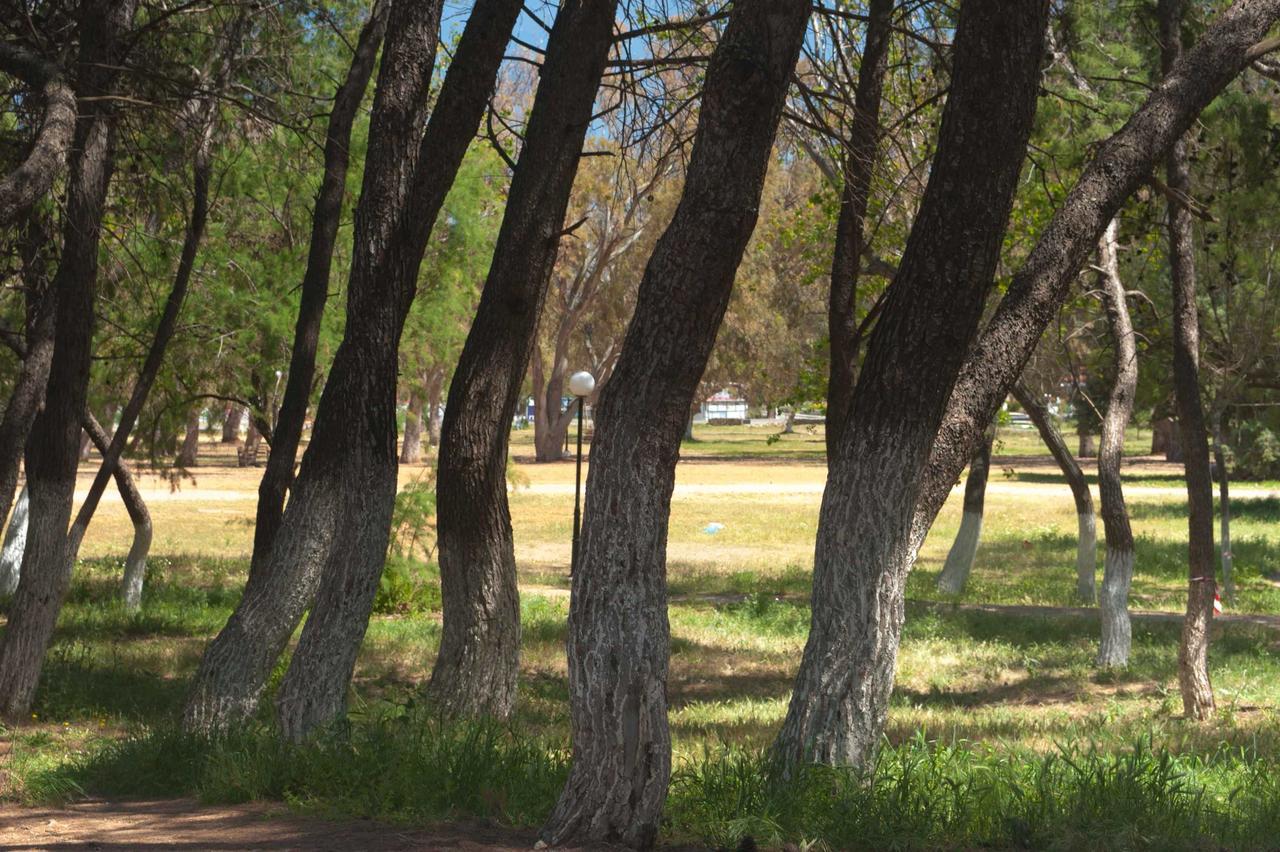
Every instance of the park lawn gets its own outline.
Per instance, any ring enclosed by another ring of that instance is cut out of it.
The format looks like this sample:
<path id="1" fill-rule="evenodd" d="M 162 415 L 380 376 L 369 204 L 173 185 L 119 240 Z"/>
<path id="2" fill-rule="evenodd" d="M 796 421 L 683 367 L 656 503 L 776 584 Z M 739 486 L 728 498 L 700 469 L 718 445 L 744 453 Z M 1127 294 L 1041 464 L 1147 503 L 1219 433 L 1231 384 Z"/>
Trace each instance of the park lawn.
<path id="1" fill-rule="evenodd" d="M 1176 683 L 1177 621 L 1135 620 L 1132 665 L 1122 673 L 1095 671 L 1096 618 L 1070 613 L 1050 617 L 971 607 L 989 604 L 1069 607 L 1074 604 L 1075 514 L 1067 489 L 1059 483 L 993 475 L 982 543 L 969 587 L 956 599 L 934 592 L 933 581 L 959 521 L 959 488 L 939 518 L 908 586 L 907 615 L 887 731 L 886 761 L 959 760 L 948 772 L 1018 772 L 1049 755 L 1131 756 L 1135 745 L 1180 756 L 1179 772 L 1227 791 L 1242 787 L 1253 767 L 1274 757 L 1280 744 L 1280 632 L 1241 623 L 1216 624 L 1211 669 L 1222 711 L 1208 724 L 1183 721 Z M 282 797 L 319 811 L 413 819 L 436 811 L 396 811 L 311 790 L 306 796 L 261 779 L 224 750 L 212 770 L 200 755 L 201 777 L 140 767 L 138 753 L 118 744 L 166 742 L 165 750 L 183 749 L 166 738 L 204 644 L 229 615 L 243 582 L 254 501 L 237 496 L 256 487 L 257 472 L 218 468 L 198 472 L 176 497 L 151 501 L 158 537 L 142 613 L 127 616 L 114 601 L 128 530 L 119 502 L 107 502 L 88 539 L 49 659 L 32 720 L 0 732 L 0 797 L 36 802 L 80 793 L 208 796 L 212 798 Z M 680 467 L 670 526 L 671 723 L 678 778 L 671 832 L 703 839 L 732 838 L 729 822 L 702 814 L 691 802 L 717 799 L 704 785 L 728 783 L 715 774 L 768 746 L 785 712 L 791 681 L 806 638 L 813 539 L 825 470 L 815 461 L 696 460 Z M 512 726 L 527 754 L 546 755 L 545 786 L 553 797 L 568 735 L 565 651 L 573 466 L 521 465 L 523 485 L 510 494 L 522 591 L 523 645 L 521 703 Z M 374 615 L 359 659 L 351 706 L 358 725 L 412 714 L 439 642 L 439 613 L 407 606 L 407 613 Z M 1165 484 L 1143 485 L 1130 494 L 1138 552 L 1134 608 L 1177 612 L 1184 593 L 1185 499 Z M 1280 566 L 1280 500 L 1252 498 L 1234 502 L 1238 597 L 1233 612 L 1280 613 L 1280 590 L 1264 575 Z M 537 823 L 540 803 L 496 806 L 482 795 L 480 804 L 452 804 L 435 817 L 479 813 L 512 822 Z M 1051 466 L 1027 464 L 1028 473 L 1052 477 Z M 272 766 L 259 744 L 247 753 Z M 423 473 L 408 468 L 404 482 Z"/>

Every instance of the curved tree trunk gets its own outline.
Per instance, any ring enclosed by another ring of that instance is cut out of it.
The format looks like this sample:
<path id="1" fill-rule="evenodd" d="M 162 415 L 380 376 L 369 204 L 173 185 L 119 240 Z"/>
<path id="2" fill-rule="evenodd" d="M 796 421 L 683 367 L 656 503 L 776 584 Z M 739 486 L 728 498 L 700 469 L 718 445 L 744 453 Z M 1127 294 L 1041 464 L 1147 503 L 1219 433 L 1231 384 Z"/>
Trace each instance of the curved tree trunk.
<path id="1" fill-rule="evenodd" d="M 1212 478 L 1209 469 L 1209 443 L 1200 396 L 1199 369 L 1199 324 L 1196 303 L 1196 277 L 1191 213 L 1183 205 L 1170 200 L 1168 207 L 1169 254 L 1173 289 L 1173 377 L 1188 495 L 1189 554 L 1189 580 L 1188 601 L 1179 650 L 1179 679 L 1185 714 L 1192 719 L 1207 719 L 1215 707 L 1207 665 L 1209 627 L 1216 591 L 1214 563 Z M 1182 0 L 1159 0 L 1157 6 L 1160 29 L 1162 70 L 1167 77 L 1181 53 Z M 1166 182 L 1172 191 L 1189 198 L 1192 192 L 1185 136 L 1174 143 L 1165 160 Z"/>
<path id="2" fill-rule="evenodd" d="M 390 0 L 375 0 L 367 21 L 359 35 L 346 76 L 336 92 L 326 131 L 323 174 L 314 207 L 307 263 L 302 280 L 300 301 L 284 394 L 276 420 L 266 465 L 259 487 L 249 582 L 261 573 L 282 518 L 286 494 L 293 479 L 295 464 L 311 393 L 321 323 L 327 299 L 335 243 L 340 222 L 347 177 L 352 126 L 368 86 L 384 34 Z"/>
<path id="3" fill-rule="evenodd" d="M 1128 610 L 1128 596 L 1134 569 L 1134 542 L 1122 486 L 1121 470 L 1125 431 L 1132 413 L 1137 380 L 1136 341 L 1126 302 L 1126 294 L 1119 275 L 1117 252 L 1117 222 L 1113 220 L 1098 243 L 1098 264 L 1109 328 L 1113 339 L 1115 379 L 1102 424 L 1102 439 L 1098 463 L 1101 510 L 1106 540 L 1105 568 L 1099 603 L 1102 633 L 1097 662 L 1102 667 L 1122 667 L 1127 665 L 1131 646 L 1131 628 Z"/>
<path id="4" fill-rule="evenodd" d="M 0 557 L 0 596 L 8 596 L 14 594 L 19 582 L 21 565 L 27 539 L 29 506 L 28 489 L 24 486 L 15 505 L 6 530 Z"/>
<path id="5" fill-rule="evenodd" d="M 965 488 L 961 524 L 938 579 L 937 585 L 938 591 L 944 594 L 958 595 L 963 591 L 971 572 L 980 539 L 983 518 L 986 486 L 988 480 L 994 434 L 993 429 L 971 462 Z"/>
<path id="6" fill-rule="evenodd" d="M 26 455 L 30 507 L 28 542 L 8 623 L 0 644 L 0 715 L 21 716 L 29 712 L 58 613 L 69 586 L 67 525 L 70 519 L 78 463 L 81 418 L 85 408 L 91 356 L 99 239 L 113 160 L 114 115 L 111 95 L 125 51 L 123 35 L 130 28 L 136 6 L 134 1 L 85 3 L 80 11 L 80 47 L 77 82 L 78 112 L 68 184 L 62 257 L 53 284 L 57 297 L 54 351 L 43 408 L 33 424 Z"/>
<path id="7" fill-rule="evenodd" d="M 114 468 L 114 476 L 120 495 L 134 527 L 134 536 L 126 558 L 122 582 L 122 598 L 126 611 L 135 612 L 141 608 L 141 600 L 146 571 L 146 564 L 153 536 L 153 530 L 150 514 L 131 474 L 123 461 L 118 461 Z M 82 426 L 101 455 L 107 456 L 110 440 L 108 434 L 93 416 L 87 410 Z"/>
<path id="8" fill-rule="evenodd" d="M 1020 381 L 1011 392 L 1031 419 L 1061 470 L 1072 491 L 1078 518 L 1077 573 L 1077 597 L 1081 602 L 1092 604 L 1095 599 L 1096 573 L 1096 525 L 1092 496 L 1085 476 L 1062 436 L 1052 422 L 1043 400 Z"/>
<path id="9" fill-rule="evenodd" d="M 515 703 L 519 656 L 519 602 L 506 479 L 508 443 L 513 413 L 525 377 L 577 167 L 611 44 L 617 0 L 562 3 L 549 36 L 539 83 L 488 276 L 451 383 L 443 425 L 437 471 L 437 536 L 443 606 L 443 633 L 429 688 L 431 697 L 451 714 L 508 716 Z"/>
<path id="10" fill-rule="evenodd" d="M 411 392 L 406 411 L 405 424 L 399 459 L 400 464 L 416 464 L 421 460 L 422 448 L 423 421 L 425 402 L 421 391 L 415 390 Z"/>
<path id="11" fill-rule="evenodd" d="M 912 519 L 923 470 L 967 349 L 978 329 L 995 270 L 1035 112 L 1048 15 L 1048 2 L 1008 4 L 985 0 L 967 0 L 961 7 L 953 43 L 952 78 L 928 183 L 901 262 L 869 342 L 850 407 L 858 414 L 845 424 L 837 455 L 830 459 L 816 542 L 810 631 L 786 718 L 773 750 L 783 764 L 821 763 L 866 766 L 875 754 L 886 717 L 902 623 L 906 574 L 912 554 Z"/>
<path id="12" fill-rule="evenodd" d="M 859 274 L 865 246 L 864 231 L 871 184 L 878 155 L 880 109 L 889 48 L 894 0 L 871 0 L 868 10 L 868 21 L 854 97 L 854 115 L 843 163 L 843 179 L 832 264 L 828 316 L 830 350 L 825 437 L 828 458 L 833 458 L 849 411 L 854 385 L 856 355 L 861 343 L 856 315 Z M 787 432 L 792 428 L 789 417 Z"/>
<path id="13" fill-rule="evenodd" d="M 734 277 L 755 222 L 773 141 L 810 12 L 808 0 L 737 0 L 707 69 L 700 116 L 681 203 L 647 264 L 619 361 L 597 407 L 578 564 L 573 576 L 568 647 L 573 757 L 571 774 L 541 836 L 548 844 L 617 842 L 643 848 L 653 845 L 666 796 L 671 762 L 666 695 L 669 648 L 665 570 L 667 526 L 681 435 L 732 290 Z"/>
<path id="14" fill-rule="evenodd" d="M 21 164 L 0 181 L 0 229 L 6 229 L 15 223 L 41 198 L 48 193 L 65 166 L 76 123 L 76 101 L 74 93 L 61 77 L 58 68 L 12 45 L 0 45 L 0 69 L 27 82 L 43 103 L 44 111 L 30 151 Z"/>

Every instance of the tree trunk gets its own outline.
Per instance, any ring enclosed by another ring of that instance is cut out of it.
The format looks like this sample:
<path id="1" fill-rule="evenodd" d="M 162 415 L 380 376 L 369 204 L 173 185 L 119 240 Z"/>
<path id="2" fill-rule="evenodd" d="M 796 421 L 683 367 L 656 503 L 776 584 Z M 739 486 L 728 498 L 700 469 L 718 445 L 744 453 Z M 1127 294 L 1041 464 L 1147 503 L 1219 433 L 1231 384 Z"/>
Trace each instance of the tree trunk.
<path id="1" fill-rule="evenodd" d="M 27 538 L 28 522 L 28 490 L 25 486 L 20 493 L 7 527 L 0 556 L 0 596 L 8 597 L 16 591 L 19 581 L 22 561 Z"/>
<path id="2" fill-rule="evenodd" d="M 1096 458 L 1098 453 L 1095 442 L 1095 436 L 1082 427 L 1078 432 L 1078 449 L 1077 454 L 1079 458 Z"/>
<path id="3" fill-rule="evenodd" d="M 201 421 L 201 410 L 197 407 L 189 416 L 183 441 L 175 462 L 177 466 L 184 468 L 196 467 L 198 457 Z"/>
<path id="4" fill-rule="evenodd" d="M 1103 291 L 1108 324 L 1113 339 L 1115 380 L 1102 423 L 1102 439 L 1098 462 L 1101 510 L 1106 542 L 1105 567 L 1099 603 L 1102 633 L 1097 663 L 1103 667 L 1123 667 L 1127 665 L 1131 646 L 1131 629 L 1128 608 L 1128 597 L 1134 569 L 1134 542 L 1122 487 L 1121 469 L 1125 431 L 1132 413 L 1137 381 L 1136 341 L 1126 302 L 1126 294 L 1119 274 L 1117 252 L 1117 222 L 1113 219 L 1098 244 L 1099 282 Z"/>
<path id="5" fill-rule="evenodd" d="M 1068 295 L 1088 252 L 1124 202 L 1148 177 L 1152 169 L 1210 101 L 1254 59 L 1280 13 L 1280 0 L 1241 0 L 1215 17 L 1198 42 L 1178 63 L 1120 130 L 1101 143 L 1023 264 L 968 357 L 958 379 L 922 479 L 910 547 L 900 554 L 900 571 L 908 570 L 925 534 L 988 425 L 1022 371 L 1042 333 Z"/>
<path id="6" fill-rule="evenodd" d="M 428 406 L 427 418 L 429 442 L 431 446 L 438 448 L 440 443 L 442 427 L 443 412 L 441 403 L 444 390 L 444 371 L 439 369 L 428 386 L 427 402 Z"/>
<path id="7" fill-rule="evenodd" d="M 59 610 L 69 586 L 67 535 L 75 486 L 81 427 L 89 379 L 100 230 L 112 166 L 113 107 L 111 95 L 125 52 L 123 34 L 130 28 L 136 6 L 134 1 L 85 3 L 80 10 L 80 46 L 77 83 L 78 111 L 68 183 L 62 257 L 53 284 L 57 297 L 54 352 L 43 407 L 33 425 L 26 455 L 30 513 L 28 543 L 7 626 L 0 644 L 0 714 L 15 717 L 28 714 Z"/>
<path id="8" fill-rule="evenodd" d="M 283 734 L 295 739 L 344 711 L 347 688 L 384 561 L 397 475 L 395 403 L 399 337 L 415 292 L 418 269 L 431 229 L 487 103 L 520 3 L 512 0 L 478 0 L 458 44 L 426 130 L 422 132 L 439 27 L 440 0 L 415 4 L 397 0 L 391 8 L 372 117 L 363 191 L 356 212 L 355 252 L 349 281 L 346 329 L 316 414 L 312 436 L 259 583 L 250 582 L 231 620 L 205 652 L 183 718 L 187 729 L 220 730 L 252 714 L 276 660 L 315 594 L 315 604 L 277 699 Z"/>
<path id="9" fill-rule="evenodd" d="M 1028 414 L 1061 470 L 1072 491 L 1078 518 L 1077 575 L 1077 597 L 1082 603 L 1092 604 L 1095 600 L 1096 570 L 1096 527 L 1092 496 L 1085 476 L 1069 449 L 1061 434 L 1053 424 L 1041 398 L 1020 381 L 1013 389 L 1013 395 Z"/>
<path id="10" fill-rule="evenodd" d="M 868 10 L 868 21 L 855 92 L 853 121 L 845 151 L 841 195 L 832 265 L 828 315 L 830 354 L 825 437 L 828 458 L 834 457 L 849 410 L 854 384 L 856 354 L 861 343 L 856 315 L 858 278 L 865 246 L 864 230 L 871 185 L 878 154 L 880 108 L 889 48 L 894 0 L 871 0 Z"/>
<path id="11" fill-rule="evenodd" d="M 1207 666 L 1210 622 L 1216 590 L 1214 564 L 1212 479 L 1209 469 L 1209 446 L 1199 386 L 1199 326 L 1196 302 L 1196 276 L 1191 213 L 1183 205 L 1171 199 L 1168 205 L 1169 254 L 1173 289 L 1173 377 L 1188 495 L 1189 555 L 1189 594 L 1179 650 L 1179 679 L 1185 714 L 1194 719 L 1206 719 L 1214 709 L 1214 699 Z M 1160 29 L 1162 72 L 1168 77 L 1182 53 L 1181 34 L 1183 7 L 1181 0 L 1159 0 L 1157 7 Z M 1186 199 L 1192 195 L 1186 137 L 1180 137 L 1165 157 L 1166 183 L 1173 192 Z"/>
<path id="12" fill-rule="evenodd" d="M 286 494 L 293 480 L 295 464 L 312 388 L 319 334 L 329 288 L 333 254 L 340 223 L 347 176 L 352 127 L 369 82 L 384 33 L 390 0 L 376 0 L 359 37 L 345 79 L 335 93 L 325 137 L 323 176 L 314 207 L 307 264 L 302 281 L 299 308 L 285 389 L 276 421 L 266 465 L 259 487 L 250 577 L 261 572 L 282 519 Z"/>
<path id="13" fill-rule="evenodd" d="M 549 36 L 538 87 L 490 268 L 473 322 L 451 382 L 442 431 L 437 473 L 437 535 L 443 609 L 443 633 L 429 688 L 431 697 L 449 713 L 506 717 L 514 707 L 519 657 L 519 601 L 506 481 L 508 442 L 513 412 L 524 381 L 582 148 L 611 46 L 616 0 L 562 3 Z"/>
<path id="14" fill-rule="evenodd" d="M 244 407 L 233 403 L 227 403 L 226 412 L 222 427 L 221 444 L 237 444 L 240 439 L 240 432 L 244 419 L 245 411 Z"/>
<path id="15" fill-rule="evenodd" d="M 1214 419 L 1214 438 L 1213 451 L 1219 479 L 1220 554 L 1223 576 L 1225 598 L 1228 604 L 1235 605 L 1235 589 L 1233 573 L 1233 555 L 1231 549 L 1231 535 L 1230 530 L 1231 516 L 1229 486 L 1229 478 L 1224 449 L 1221 418 L 1221 412 L 1217 412 Z"/>
<path id="16" fill-rule="evenodd" d="M 41 198 L 48 193 L 66 165 L 68 149 L 72 142 L 76 119 L 76 99 L 73 91 L 62 78 L 58 67 L 7 43 L 0 52 L 0 69 L 25 81 L 43 104 L 44 111 L 30 151 L 22 163 L 0 181 L 0 229 L 7 229 L 15 223 Z"/>
<path id="17" fill-rule="evenodd" d="M 971 462 L 965 488 L 961 525 L 946 560 L 937 582 L 938 591 L 944 594 L 957 595 L 963 591 L 971 572 L 979 542 L 982 528 L 986 486 L 988 480 L 994 434 L 993 429 Z"/>
<path id="18" fill-rule="evenodd" d="M 404 433 L 399 460 L 400 464 L 417 464 L 421 458 L 423 426 L 423 413 L 425 402 L 421 391 L 415 390 L 411 392 L 406 412 Z"/>
<path id="19" fill-rule="evenodd" d="M 653 845 L 667 791 L 671 761 L 666 694 L 669 647 L 664 552 L 680 437 L 732 290 L 735 274 L 756 221 L 761 191 L 789 81 L 801 46 L 810 9 L 808 0 L 737 0 L 707 69 L 699 121 L 680 205 L 647 264 L 619 360 L 597 406 L 578 565 L 574 573 L 569 620 L 568 659 L 573 755 L 571 774 L 541 836 L 549 845 L 617 842 L 641 848 Z"/>
<path id="20" fill-rule="evenodd" d="M 134 527 L 134 537 L 126 558 L 122 582 L 122 598 L 125 610 L 129 612 L 137 612 L 141 607 L 141 600 L 146 571 L 146 563 L 152 541 L 153 529 L 149 512 L 130 472 L 123 461 L 118 461 L 114 467 L 114 476 L 120 495 Z M 106 458 L 109 451 L 109 435 L 87 410 L 82 427 L 100 453 Z"/>
<path id="21" fill-rule="evenodd" d="M 817 532 L 810 632 L 788 711 L 773 752 L 784 764 L 819 763 L 867 766 L 873 758 L 887 713 L 903 615 L 903 596 L 920 478 L 966 351 L 976 332 L 991 285 L 1035 111 L 1048 14 L 1048 3 L 998 3 L 993 0 L 968 0 L 961 7 L 953 43 L 952 80 L 926 190 L 897 273 L 871 336 L 850 407 L 857 413 L 846 423 L 836 457 L 831 459 Z"/>
<path id="22" fill-rule="evenodd" d="M 561 418 L 568 412 L 561 408 L 561 395 L 565 386 L 564 367 L 553 353 L 552 369 L 549 378 L 545 373 L 542 354 L 535 346 L 531 354 L 531 379 L 535 401 L 534 421 L 535 458 L 538 463 L 557 461 L 565 458 L 568 432 L 568 421 Z"/>

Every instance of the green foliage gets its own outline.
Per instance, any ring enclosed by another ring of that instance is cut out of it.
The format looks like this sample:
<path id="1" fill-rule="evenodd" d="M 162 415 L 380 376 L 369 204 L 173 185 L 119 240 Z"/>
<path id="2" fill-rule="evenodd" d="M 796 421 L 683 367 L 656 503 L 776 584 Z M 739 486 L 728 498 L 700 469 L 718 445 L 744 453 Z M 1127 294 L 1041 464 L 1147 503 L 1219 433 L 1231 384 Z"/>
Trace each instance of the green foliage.
<path id="1" fill-rule="evenodd" d="M 1234 461 L 1231 471 L 1234 478 L 1246 480 L 1280 479 L 1280 440 L 1269 428 L 1257 421 L 1246 421 L 1239 424 L 1233 434 L 1232 456 Z"/>
<path id="2" fill-rule="evenodd" d="M 411 482 L 397 494 L 393 510 L 389 551 L 373 605 L 373 612 L 385 614 L 402 614 L 429 611 L 440 608 L 439 571 L 430 561 L 435 552 L 435 523 L 436 502 L 434 468 Z"/>

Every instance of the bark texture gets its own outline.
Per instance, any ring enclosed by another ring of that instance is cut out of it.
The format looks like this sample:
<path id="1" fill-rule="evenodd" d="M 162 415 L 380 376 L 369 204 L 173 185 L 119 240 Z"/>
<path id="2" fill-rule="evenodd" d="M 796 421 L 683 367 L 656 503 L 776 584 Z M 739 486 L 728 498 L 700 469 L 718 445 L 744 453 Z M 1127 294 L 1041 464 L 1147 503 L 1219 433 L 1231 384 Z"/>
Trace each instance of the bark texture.
<path id="1" fill-rule="evenodd" d="M 27 537 L 29 507 L 28 490 L 25 486 L 19 495 L 8 523 L 3 543 L 3 548 L 0 552 L 0 596 L 10 596 L 16 591 L 20 577 L 21 565 Z"/>
<path id="2" fill-rule="evenodd" d="M 132 476 L 127 466 L 121 461 L 114 466 L 114 479 L 134 529 L 134 535 L 129 552 L 126 557 L 122 582 L 122 599 L 126 611 L 135 612 L 140 609 L 147 562 L 153 535 L 153 527 L 149 512 Z M 110 439 L 106 431 L 90 413 L 86 412 L 82 426 L 96 449 L 105 457 L 108 451 Z"/>
<path id="3" fill-rule="evenodd" d="M 322 181 L 315 200 L 306 270 L 303 275 L 299 307 L 287 379 L 272 437 L 268 458 L 259 488 L 250 576 L 261 573 L 283 515 L 285 497 L 293 479 L 295 464 L 315 375 L 315 362 L 321 324 L 329 290 L 332 259 L 341 217 L 349 160 L 351 129 L 370 80 L 384 33 L 391 0 L 377 0 L 358 38 L 347 74 L 336 92 L 326 131 Z"/>
<path id="4" fill-rule="evenodd" d="M 857 316 L 857 294 L 862 257 L 866 247 L 864 238 L 865 222 L 880 135 L 879 120 L 884 78 L 889 50 L 894 0 L 871 0 L 861 63 L 854 95 L 854 115 L 843 163 L 843 179 L 833 255 L 828 313 L 830 356 L 827 398 L 826 441 L 828 459 L 835 456 L 843 426 L 847 418 L 854 388 L 855 362 L 861 339 Z"/>
<path id="5" fill-rule="evenodd" d="M 980 539 L 984 511 L 985 491 L 988 479 L 994 434 L 992 432 L 971 461 L 964 494 L 961 525 L 955 538 L 937 582 L 937 589 L 944 594 L 960 594 L 964 589 L 972 569 Z"/>
<path id="6" fill-rule="evenodd" d="M 1022 267 L 1015 272 L 1010 287 L 964 363 L 923 477 L 908 564 L 967 461 L 1036 346 L 1039 337 L 1069 293 L 1077 273 L 1108 223 L 1204 108 L 1256 57 L 1259 45 L 1280 15 L 1280 0 L 1240 0 L 1215 18 L 1194 48 L 1187 51 L 1122 128 L 1098 146 L 1094 156 L 1056 212 Z"/>
<path id="7" fill-rule="evenodd" d="M 244 407 L 230 402 L 226 407 L 225 418 L 222 425 L 221 444 L 234 444 L 239 442 L 240 431 L 244 418 L 245 412 Z"/>
<path id="8" fill-rule="evenodd" d="M 136 2 L 89 2 L 80 7 L 80 45 L 76 72 L 77 116 L 68 184 L 62 256 L 53 284 L 57 299 L 53 356 L 43 410 L 37 415 L 27 447 L 26 460 L 30 506 L 28 543 L 5 634 L 0 641 L 0 715 L 23 716 L 29 711 L 58 612 L 69 585 L 67 526 L 70 519 L 89 373 L 100 231 L 112 166 L 113 106 L 110 98 L 125 51 L 122 38 L 132 23 Z"/>
<path id="9" fill-rule="evenodd" d="M 1077 575 L 1077 598 L 1082 602 L 1092 604 L 1095 599 L 1096 577 L 1096 524 L 1092 496 L 1084 474 L 1061 434 L 1053 423 L 1040 396 L 1020 381 L 1011 391 L 1015 398 L 1027 413 L 1061 470 L 1072 492 L 1078 518 Z"/>
<path id="10" fill-rule="evenodd" d="M 437 536 L 443 606 L 443 633 L 429 688 L 430 695 L 449 713 L 507 716 L 514 706 L 519 656 L 520 627 L 513 540 L 506 489 L 506 467 L 511 419 L 524 381 L 582 147 L 594 110 L 595 99 L 612 43 L 616 0 L 571 0 L 562 4 L 549 35 L 538 87 L 490 268 L 476 313 L 452 379 L 443 423 L 437 472 Z"/>
<path id="11" fill-rule="evenodd" d="M 1196 303 L 1196 280 L 1192 216 L 1185 206 L 1170 199 L 1168 206 L 1168 236 L 1173 295 L 1173 380 L 1188 497 L 1189 563 L 1188 601 L 1179 647 L 1179 682 L 1186 717 L 1204 720 L 1214 711 L 1214 698 L 1208 671 L 1209 622 L 1212 617 L 1216 586 L 1213 551 L 1213 483 L 1210 471 L 1208 434 L 1200 394 L 1199 369 L 1199 321 Z M 1168 77 L 1182 53 L 1181 31 L 1183 0 L 1159 0 L 1157 7 L 1160 29 L 1162 71 Z M 1182 197 L 1191 197 L 1192 188 L 1185 135 L 1174 142 L 1165 159 L 1166 185 Z"/>
<path id="12" fill-rule="evenodd" d="M 0 45 L 0 70 L 23 79 L 38 96 L 44 108 L 30 151 L 20 165 L 0 180 L 0 230 L 13 225 L 41 198 L 49 192 L 55 180 L 62 174 L 73 137 L 76 120 L 76 103 L 74 91 L 63 79 L 57 67 L 10 44 Z"/>
<path id="13" fill-rule="evenodd" d="M 920 477 L 965 353 L 977 330 L 993 276 L 1035 110 L 1048 14 L 1047 2 L 1007 4 L 984 0 L 966 0 L 960 10 L 954 42 L 952 79 L 928 183 L 901 262 L 870 340 L 838 451 L 829 468 L 817 533 L 810 633 L 785 721 L 773 750 L 784 764 L 808 763 L 867 765 L 874 755 L 887 712 L 903 614 L 903 595 Z"/>
<path id="14" fill-rule="evenodd" d="M 1102 668 L 1127 666 L 1131 643 L 1131 629 L 1128 608 L 1128 597 L 1134 569 L 1134 541 L 1122 488 L 1121 469 L 1125 431 L 1132 413 L 1137 382 L 1136 340 L 1126 303 L 1126 294 L 1119 274 L 1117 254 L 1117 222 L 1112 220 L 1098 244 L 1098 270 L 1112 342 L 1115 378 L 1102 422 L 1102 436 L 1098 458 L 1099 488 L 1106 543 L 1104 575 L 1099 599 L 1102 633 L 1097 662 Z"/>
<path id="15" fill-rule="evenodd" d="M 647 264 L 617 367 L 597 406 L 578 567 L 573 576 L 568 648 L 573 756 L 571 774 L 541 836 L 548 844 L 616 842 L 646 848 L 654 841 L 667 791 L 671 761 L 666 696 L 669 647 L 664 553 L 675 467 L 690 408 L 730 296 L 736 270 L 756 221 L 760 195 L 789 81 L 797 59 L 809 13 L 807 0 L 738 0 L 709 64 L 698 125 L 681 202 Z"/>

